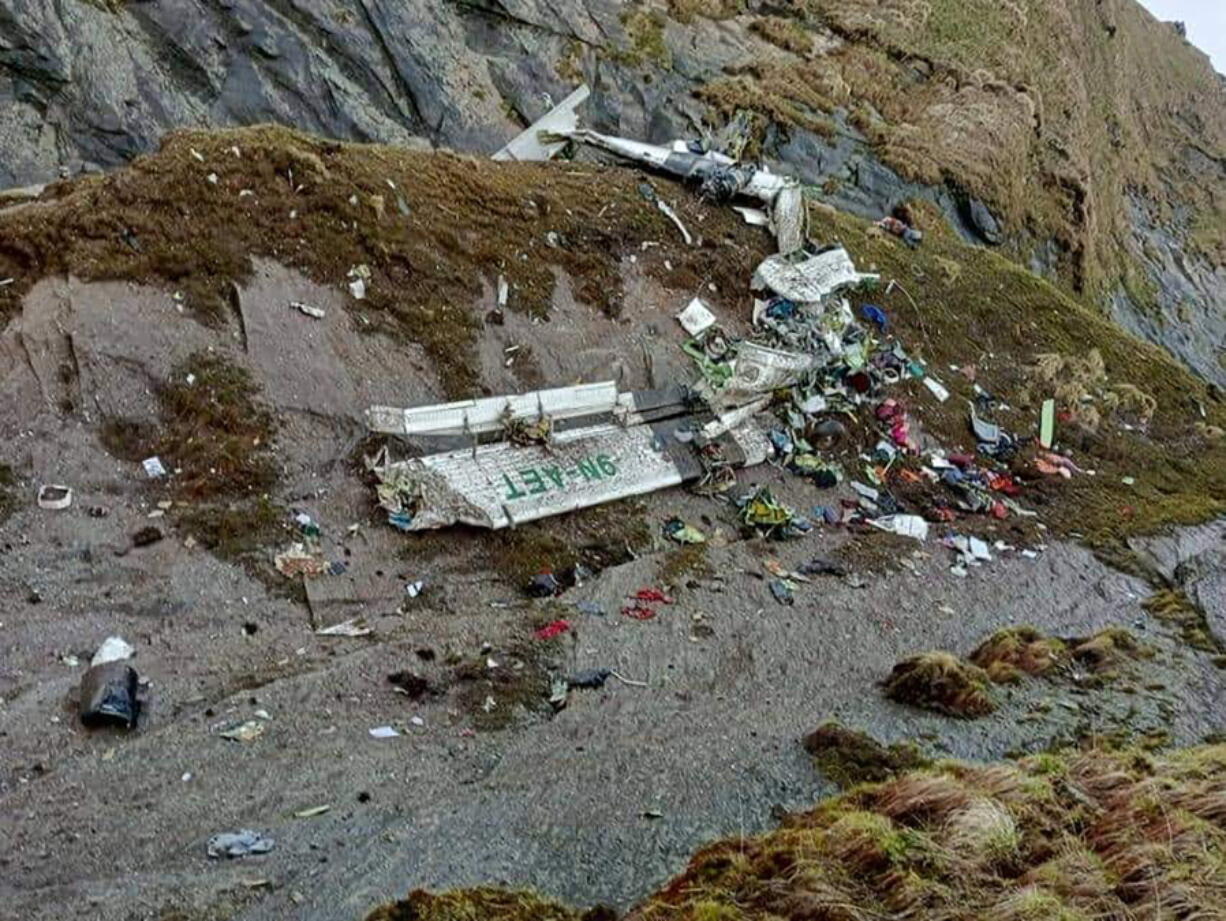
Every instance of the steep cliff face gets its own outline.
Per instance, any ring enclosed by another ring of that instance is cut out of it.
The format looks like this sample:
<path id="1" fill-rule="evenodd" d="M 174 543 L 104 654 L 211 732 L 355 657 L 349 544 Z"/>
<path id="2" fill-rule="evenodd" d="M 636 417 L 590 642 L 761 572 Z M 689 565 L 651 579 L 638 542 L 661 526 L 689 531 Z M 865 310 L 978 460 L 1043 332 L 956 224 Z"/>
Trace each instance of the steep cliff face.
<path id="1" fill-rule="evenodd" d="M 167 128 L 278 122 L 332 137 L 492 151 L 581 80 L 594 87 L 587 118 L 601 129 L 657 140 L 705 132 L 782 163 L 847 211 L 874 216 L 907 197 L 934 200 L 968 239 L 1005 247 L 1016 259 L 1093 301 L 1218 384 L 1226 383 L 1221 342 L 1226 341 L 1226 89 L 1204 56 L 1130 0 L 633 0 L 446 0 L 437 4 L 365 0 L 345 5 L 306 0 L 0 0 L 0 186 L 37 182 L 89 166 L 112 166 L 152 147 Z"/>

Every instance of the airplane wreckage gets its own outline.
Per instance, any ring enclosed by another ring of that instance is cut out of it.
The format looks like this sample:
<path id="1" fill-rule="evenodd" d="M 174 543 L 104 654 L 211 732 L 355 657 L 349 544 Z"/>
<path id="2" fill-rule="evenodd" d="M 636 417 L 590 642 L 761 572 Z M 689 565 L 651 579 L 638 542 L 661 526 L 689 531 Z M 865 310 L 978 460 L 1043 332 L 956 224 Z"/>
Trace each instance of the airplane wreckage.
<path id="1" fill-rule="evenodd" d="M 412 408 L 372 407 L 366 413 L 371 432 L 450 444 L 447 451 L 394 461 L 386 447 L 366 463 L 378 478 L 377 497 L 393 526 L 408 532 L 462 524 L 498 529 L 685 483 L 716 494 L 735 483 L 735 469 L 760 464 L 779 453 L 778 418 L 765 412 L 784 393 L 791 393 L 785 411 L 794 428 L 826 412 L 855 406 L 865 398 L 853 379 L 868 372 L 874 332 L 857 323 L 841 291 L 878 281 L 878 276 L 859 273 L 843 247 L 816 248 L 808 241 L 803 190 L 799 182 L 684 140 L 660 147 L 579 128 L 576 110 L 589 95 L 583 86 L 493 156 L 495 160 L 548 160 L 570 145 L 587 145 L 650 169 L 698 184 L 704 199 L 755 204 L 736 206 L 747 222 L 772 228 L 779 248 L 756 269 L 750 286 L 762 294 L 754 309 L 754 335 L 746 341 L 727 337 L 707 305 L 696 298 L 676 317 L 691 338 L 683 346 L 700 371 L 695 385 L 621 393 L 613 381 Z M 893 366 L 905 369 L 909 360 L 896 345 Z M 656 204 L 688 236 L 676 215 L 660 200 Z M 810 450 L 810 463 L 821 463 Z"/>

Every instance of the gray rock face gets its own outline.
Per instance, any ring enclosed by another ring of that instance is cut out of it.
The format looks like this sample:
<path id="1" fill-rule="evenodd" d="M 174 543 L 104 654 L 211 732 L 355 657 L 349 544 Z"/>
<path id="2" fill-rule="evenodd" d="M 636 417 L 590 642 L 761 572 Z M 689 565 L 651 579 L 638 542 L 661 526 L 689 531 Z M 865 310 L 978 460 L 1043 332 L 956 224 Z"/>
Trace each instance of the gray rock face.
<path id="1" fill-rule="evenodd" d="M 1192 559 L 1177 571 L 1177 579 L 1193 603 L 1204 612 L 1209 629 L 1220 642 L 1226 642 L 1226 545 L 1206 552 Z"/>
<path id="2" fill-rule="evenodd" d="M 976 233 L 984 242 L 994 245 L 1000 244 L 1003 240 L 1003 234 L 999 223 L 984 202 L 973 198 L 966 201 L 963 209 L 968 222 L 974 229 Z"/>
<path id="3" fill-rule="evenodd" d="M 1178 212 L 1170 222 L 1163 222 L 1154 216 L 1158 209 L 1135 194 L 1130 198 L 1135 246 L 1139 262 L 1154 286 L 1155 304 L 1138 304 L 1122 290 L 1114 295 L 1111 306 L 1114 319 L 1135 334 L 1164 347 L 1201 376 L 1219 386 L 1226 386 L 1226 267 L 1212 265 L 1202 256 L 1185 248 L 1181 239 L 1193 215 Z M 1226 180 L 1226 164 L 1211 165 L 1207 160 L 1203 169 L 1216 168 Z"/>
<path id="4" fill-rule="evenodd" d="M 1220 521 L 1129 541 L 1129 545 L 1139 556 L 1142 562 L 1173 587 L 1184 591 L 1190 601 L 1204 612 L 1209 629 L 1218 641 L 1226 643 L 1226 522 Z"/>
<path id="5" fill-rule="evenodd" d="M 116 14 L 89 3 L 51 0 L 2 0 L 0 14 L 0 187 L 50 179 L 59 167 L 112 166 L 152 147 L 168 128 L 275 121 L 336 138 L 401 143 L 416 135 L 459 149 L 491 150 L 546 108 L 547 96 L 571 88 L 553 69 L 569 47 L 598 47 L 624 34 L 618 20 L 620 4 L 606 0 L 567 3 L 561 12 L 538 0 L 512 0 L 503 4 L 407 3 L 371 0 L 342 5 L 313 0 L 167 0 L 128 3 Z M 600 113 L 629 112 L 641 133 L 663 90 L 627 94 L 639 104 L 605 100 Z M 601 94 L 616 96 L 618 81 L 603 75 Z"/>

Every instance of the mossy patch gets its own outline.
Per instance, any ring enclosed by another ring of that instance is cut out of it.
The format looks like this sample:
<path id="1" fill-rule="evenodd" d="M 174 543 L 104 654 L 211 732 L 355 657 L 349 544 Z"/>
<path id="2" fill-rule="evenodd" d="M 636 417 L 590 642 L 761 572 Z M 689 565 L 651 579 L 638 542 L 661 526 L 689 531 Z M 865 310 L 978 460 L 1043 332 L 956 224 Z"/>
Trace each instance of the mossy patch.
<path id="1" fill-rule="evenodd" d="M 888 746 L 883 745 L 866 733 L 848 728 L 836 721 L 827 721 L 803 739 L 804 748 L 814 757 L 815 764 L 824 775 L 841 787 L 848 788 L 863 783 L 879 783 L 902 772 L 928 766 L 930 762 L 913 742 L 892 743 Z"/>
<path id="2" fill-rule="evenodd" d="M 723 20 L 732 18 L 740 14 L 746 6 L 747 0 L 668 0 L 668 8 L 670 16 L 677 21 L 688 24 L 698 17 L 714 20 Z"/>
<path id="3" fill-rule="evenodd" d="M 10 465 L 0 463 L 0 524 L 4 523 L 12 514 L 16 507 L 16 491 L 17 479 Z"/>
<path id="4" fill-rule="evenodd" d="M 621 21 L 629 40 L 629 48 L 615 54 L 615 58 L 620 62 L 631 66 L 638 66 L 648 64 L 665 69 L 671 68 L 672 56 L 665 39 L 665 26 L 668 18 L 660 11 L 639 6 L 622 14 Z"/>
<path id="5" fill-rule="evenodd" d="M 652 537 L 640 500 L 624 500 L 553 518 L 546 522 L 533 522 L 502 532 L 489 548 L 489 564 L 510 584 L 523 587 L 534 575 L 544 572 L 564 573 L 578 564 L 593 572 L 631 560 L 639 552 L 650 546 Z"/>
<path id="6" fill-rule="evenodd" d="M 102 420 L 98 438 L 105 449 L 120 460 L 137 461 L 157 455 L 171 475 L 161 485 L 179 501 L 205 501 L 258 496 L 275 485 L 279 473 L 272 451 L 276 428 L 271 411 L 258 400 L 258 390 L 249 372 L 218 353 L 198 352 L 176 366 L 169 377 L 155 388 L 160 417 L 158 424 L 114 417 Z"/>
<path id="7" fill-rule="evenodd" d="M 422 890 L 414 890 L 403 900 L 379 908 L 368 915 L 366 921 L 603 921 L 599 915 L 579 912 L 528 892 L 483 887 L 432 894 Z"/>
<path id="8" fill-rule="evenodd" d="M 300 581 L 287 579 L 274 569 L 270 549 L 285 541 L 289 535 L 289 512 L 265 495 L 254 498 L 215 501 L 172 507 L 172 518 L 180 534 L 193 539 L 203 548 L 221 560 L 240 566 L 250 575 L 262 583 L 272 594 L 302 603 L 306 602 L 305 588 Z"/>
<path id="9" fill-rule="evenodd" d="M 536 640 L 523 640 L 505 649 L 459 661 L 452 669 L 450 681 L 456 702 L 473 728 L 479 731 L 496 731 L 505 729 L 533 715 L 552 712 L 549 704 L 550 688 L 548 661 L 549 645 Z"/>
<path id="10" fill-rule="evenodd" d="M 157 455 L 170 474 L 165 480 L 150 481 L 151 490 L 172 500 L 170 515 L 179 531 L 219 558 L 240 565 L 276 593 L 303 601 L 301 585 L 286 580 L 273 570 L 267 548 L 285 536 L 288 514 L 271 496 L 280 476 L 274 453 L 275 425 L 271 410 L 260 401 L 258 388 L 248 371 L 217 352 L 198 352 L 175 366 L 168 379 L 154 387 L 160 416 L 157 424 L 113 417 L 102 421 L 98 439 L 111 455 L 133 463 Z"/>
<path id="11" fill-rule="evenodd" d="M 1029 625 L 999 630 L 982 643 L 970 656 L 970 661 L 984 670 L 995 683 L 1010 683 L 1019 679 L 1022 674 L 1034 676 L 1045 674 L 1062 662 L 1067 660 L 1068 652 L 1064 643 L 1057 639 L 1045 636 Z"/>
<path id="12" fill-rule="evenodd" d="M 902 561 L 912 557 L 919 545 L 912 539 L 874 529 L 858 533 L 838 548 L 834 555 L 849 571 L 884 574 L 900 570 Z"/>
<path id="13" fill-rule="evenodd" d="M 668 590 L 677 590 L 685 587 L 687 582 L 710 578 L 715 572 L 708 558 L 709 546 L 706 542 L 690 545 L 666 552 L 660 559 L 657 568 L 657 581 Z"/>
<path id="14" fill-rule="evenodd" d="M 623 292 L 619 257 L 638 252 L 644 238 L 664 241 L 660 253 L 674 277 L 711 281 L 729 292 L 742 287 L 759 252 L 743 244 L 754 236 L 733 213 L 712 212 L 704 227 L 705 246 L 682 247 L 669 220 L 640 197 L 638 172 L 568 164 L 502 164 L 456 155 L 326 141 L 281 127 L 263 126 L 210 132 L 186 131 L 169 134 L 159 151 L 107 176 L 83 178 L 51 186 L 39 202 L 0 214 L 0 277 L 16 281 L 0 289 L 0 323 L 16 313 L 24 295 L 40 278 L 67 274 L 85 280 L 121 279 L 152 284 L 179 295 L 195 317 L 216 326 L 234 323 L 233 286 L 251 278 L 254 257 L 265 257 L 297 269 L 319 283 L 347 290 L 351 269 L 369 268 L 365 299 L 348 301 L 357 329 L 421 345 L 449 396 L 474 396 L 479 390 L 476 338 L 486 309 L 480 300 L 502 274 L 510 284 L 510 308 L 538 316 L 548 315 L 559 270 L 573 279 L 575 298 L 595 311 L 617 317 Z M 682 217 L 691 226 L 694 203 L 681 203 Z M 546 238 L 553 231 L 565 245 L 551 248 Z M 734 247 L 715 243 L 729 237 L 743 241 Z"/>
<path id="15" fill-rule="evenodd" d="M 1209 629 L 1205 613 L 1191 601 L 1183 591 L 1168 587 L 1157 590 L 1144 601 L 1143 606 L 1148 613 L 1160 620 L 1178 627 L 1185 642 L 1194 648 L 1209 652 L 1222 652 L 1222 645 Z"/>
<path id="16" fill-rule="evenodd" d="M 958 718 L 970 719 L 984 716 L 994 711 L 996 706 L 990 691 L 990 680 L 986 672 L 948 652 L 930 652 L 909 657 L 896 664 L 883 685 L 886 696 L 896 701 Z"/>
<path id="17" fill-rule="evenodd" d="M 258 389 L 248 371 L 217 353 L 199 352 L 178 365 L 156 392 L 162 415 L 151 454 L 158 454 L 173 473 L 170 483 L 173 494 L 184 499 L 199 500 L 260 495 L 275 485 L 279 472 L 272 453 L 275 426 L 272 412 L 258 400 Z"/>

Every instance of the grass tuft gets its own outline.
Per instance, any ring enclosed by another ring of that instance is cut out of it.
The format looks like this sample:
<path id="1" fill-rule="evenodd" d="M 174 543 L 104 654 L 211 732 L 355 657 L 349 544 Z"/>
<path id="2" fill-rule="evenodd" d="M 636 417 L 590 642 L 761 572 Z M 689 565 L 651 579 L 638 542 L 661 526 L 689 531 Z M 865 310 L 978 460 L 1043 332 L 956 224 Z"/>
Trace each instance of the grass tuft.
<path id="1" fill-rule="evenodd" d="M 1063 641 L 1045 636 L 1032 627 L 1022 626 L 998 631 L 980 645 L 970 656 L 970 662 L 984 670 L 995 683 L 1011 683 L 1019 679 L 1022 674 L 1034 676 L 1043 675 L 1067 658 L 1067 650 Z"/>
<path id="2" fill-rule="evenodd" d="M 986 671 L 947 652 L 929 652 L 907 658 L 895 665 L 890 675 L 883 683 L 885 694 L 892 700 L 955 717 L 969 719 L 984 716 L 994 711 L 996 707 L 989 690 L 990 680 Z"/>
<path id="3" fill-rule="evenodd" d="M 913 743 L 893 743 L 887 747 L 878 742 L 866 733 L 848 728 L 833 720 L 822 724 L 802 741 L 805 747 L 814 758 L 815 764 L 824 775 L 841 787 L 847 788 L 863 783 L 878 783 L 904 771 L 926 766 L 930 763 Z"/>

